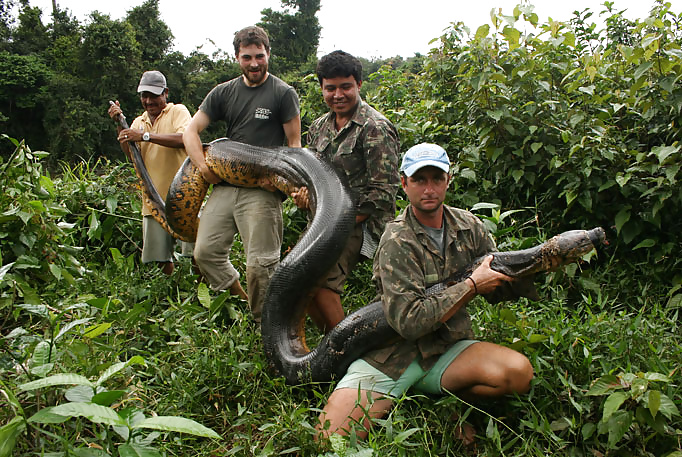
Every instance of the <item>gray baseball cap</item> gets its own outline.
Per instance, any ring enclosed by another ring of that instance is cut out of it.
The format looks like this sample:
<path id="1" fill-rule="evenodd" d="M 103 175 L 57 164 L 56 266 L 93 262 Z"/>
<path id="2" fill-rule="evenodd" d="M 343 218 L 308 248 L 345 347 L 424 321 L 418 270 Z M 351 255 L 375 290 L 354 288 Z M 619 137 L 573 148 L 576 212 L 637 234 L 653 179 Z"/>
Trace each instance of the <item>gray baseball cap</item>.
<path id="1" fill-rule="evenodd" d="M 167 88 L 166 80 L 165 76 L 159 71 L 148 71 L 144 72 L 140 80 L 137 91 L 138 93 L 145 92 L 150 92 L 156 95 L 160 95 Z"/>

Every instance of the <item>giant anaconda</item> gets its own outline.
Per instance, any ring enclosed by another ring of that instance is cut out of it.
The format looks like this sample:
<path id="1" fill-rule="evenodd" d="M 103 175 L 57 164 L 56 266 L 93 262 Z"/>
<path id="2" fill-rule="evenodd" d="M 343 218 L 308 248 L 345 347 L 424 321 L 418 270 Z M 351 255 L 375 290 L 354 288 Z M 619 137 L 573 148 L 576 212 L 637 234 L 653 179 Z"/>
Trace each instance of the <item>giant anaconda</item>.
<path id="1" fill-rule="evenodd" d="M 262 330 L 266 353 L 288 382 L 293 384 L 309 381 L 323 382 L 342 377 L 349 365 L 367 351 L 380 346 L 397 337 L 397 333 L 392 329 L 386 320 L 381 302 L 372 303 L 349 315 L 326 335 L 314 350 L 309 351 L 300 333 L 300 324 L 305 311 L 286 298 L 296 294 L 297 281 L 305 280 L 307 276 L 296 276 L 295 267 L 278 280 L 282 283 L 271 284 L 264 307 Z M 600 245 L 605 240 L 605 232 L 601 227 L 590 230 L 573 230 L 562 233 L 535 247 L 523 250 L 492 253 L 491 268 L 514 278 L 527 278 L 536 273 L 574 262 Z M 484 256 L 477 259 L 466 268 L 449 279 L 448 283 L 455 283 L 464 280 L 484 260 Z M 442 292 L 448 284 L 436 284 L 430 286 L 424 293 L 429 294 Z"/>
<path id="2" fill-rule="evenodd" d="M 300 240 L 282 261 L 272 277 L 265 299 L 261 326 L 264 349 L 270 363 L 292 384 L 309 381 L 324 382 L 343 375 L 349 364 L 367 351 L 394 338 L 397 333 L 387 324 L 380 301 L 370 304 L 349 315 L 339 324 L 312 351 L 306 346 L 304 332 L 307 300 L 318 282 L 337 259 L 354 225 L 355 213 L 348 189 L 330 166 L 304 148 L 259 148 L 220 138 L 205 147 L 206 162 L 218 176 L 235 185 L 255 187 L 260 178 L 267 177 L 287 195 L 298 186 L 307 185 L 314 214 L 310 225 Z M 209 186 L 188 158 L 172 183 L 165 205 L 154 187 L 136 148 L 131 144 L 133 162 L 143 190 L 143 195 L 153 209 L 153 216 L 174 236 L 189 241 L 195 240 L 199 210 Z M 535 247 L 518 251 L 494 252 L 491 267 L 512 277 L 521 278 L 564 264 L 574 262 L 599 245 L 606 237 L 602 228 L 575 230 L 562 233 Z M 481 263 L 483 256 L 450 280 L 454 282 L 463 280 Z M 437 283 L 425 293 L 439 293 L 445 286 Z"/>

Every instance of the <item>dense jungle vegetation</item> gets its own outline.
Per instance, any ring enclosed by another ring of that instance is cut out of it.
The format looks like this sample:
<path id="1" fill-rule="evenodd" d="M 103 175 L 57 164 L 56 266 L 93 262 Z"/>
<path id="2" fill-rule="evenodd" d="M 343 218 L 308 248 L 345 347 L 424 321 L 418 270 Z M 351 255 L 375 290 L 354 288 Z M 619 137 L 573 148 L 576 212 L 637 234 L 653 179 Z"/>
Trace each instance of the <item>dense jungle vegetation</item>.
<path id="1" fill-rule="evenodd" d="M 649 16 L 631 22 L 612 1 L 560 21 L 541 21 L 527 2 L 510 12 L 494 12 L 487 26 L 456 23 L 434 41 L 430 54 L 368 63 L 363 96 L 398 126 L 403 151 L 422 140 L 444 145 L 455 165 L 447 203 L 472 210 L 487 223 L 501 250 L 528 248 L 566 229 L 605 227 L 610 244 L 582 262 L 536 278 L 541 301 L 522 300 L 493 305 L 478 297 L 470 307 L 477 336 L 518 349 L 529 357 L 537 373 L 528 396 L 470 405 L 454 396 L 435 398 L 409 393 L 373 429 L 366 441 L 336 436 L 329 444 L 314 442 L 314 425 L 333 384 L 286 385 L 266 364 L 258 331 L 243 300 L 210 292 L 194 275 L 187 259 L 179 258 L 171 278 L 140 262 L 140 203 L 135 175 L 120 153 L 106 109 L 109 99 L 119 99 L 129 119 L 141 109 L 134 92 L 141 70 L 158 67 L 168 76 L 172 101 L 185 103 L 193 112 L 212 85 L 240 74 L 228 52 L 209 56 L 198 50 L 188 56 L 169 51 L 173 34 L 159 18 L 158 1 L 149 0 L 118 21 L 97 12 L 83 25 L 58 8 L 44 26 L 39 10 L 22 1 L 18 17 L 11 16 L 11 2 L 0 0 L 0 199 L 0 456 L 339 456 L 682 456 L 682 339 L 680 321 L 682 302 L 681 239 L 682 16 L 663 1 L 654 1 Z M 284 2 L 290 13 L 263 10 L 263 23 L 283 51 L 274 46 L 271 70 L 298 88 L 305 127 L 325 110 L 313 73 L 319 28 L 315 16 L 320 2 Z M 356 309 L 374 298 L 369 264 L 354 272 L 343 298 L 347 309 Z M 295 243 L 305 223 L 305 215 L 286 202 L 284 251 Z M 295 24 L 307 28 L 304 42 L 291 47 L 285 32 Z M 456 433 L 465 421 L 477 431 L 474 444 L 464 443 Z M 245 260 L 237 241 L 232 261 L 243 270 Z M 219 126 L 206 133 L 206 140 L 221 136 Z"/>

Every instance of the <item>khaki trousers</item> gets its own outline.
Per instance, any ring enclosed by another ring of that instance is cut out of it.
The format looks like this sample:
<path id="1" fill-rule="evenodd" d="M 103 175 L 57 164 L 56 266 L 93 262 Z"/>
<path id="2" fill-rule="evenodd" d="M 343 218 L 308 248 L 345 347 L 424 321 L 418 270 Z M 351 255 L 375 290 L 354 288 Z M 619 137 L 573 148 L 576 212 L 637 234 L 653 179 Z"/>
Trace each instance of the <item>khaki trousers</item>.
<path id="1" fill-rule="evenodd" d="M 244 188 L 221 185 L 215 186 L 201 214 L 194 251 L 195 260 L 214 291 L 226 290 L 241 276 L 231 263 L 229 256 L 236 232 L 240 234 L 246 258 L 246 280 L 250 306 L 255 319 L 260 320 L 266 290 L 273 273 L 279 262 L 283 234 L 282 205 L 279 194 L 256 188 Z"/>

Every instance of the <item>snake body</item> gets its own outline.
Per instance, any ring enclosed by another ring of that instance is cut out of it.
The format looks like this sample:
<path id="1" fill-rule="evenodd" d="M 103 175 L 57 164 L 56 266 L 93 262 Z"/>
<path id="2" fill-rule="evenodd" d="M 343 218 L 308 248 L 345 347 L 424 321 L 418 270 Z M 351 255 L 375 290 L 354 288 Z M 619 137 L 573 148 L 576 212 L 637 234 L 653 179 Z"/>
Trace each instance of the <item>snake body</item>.
<path id="1" fill-rule="evenodd" d="M 278 302 L 268 302 L 269 296 L 264 307 L 263 324 L 263 338 L 269 358 L 291 385 L 309 381 L 323 382 L 342 377 L 350 364 L 371 349 L 376 348 L 399 337 L 386 320 L 381 302 L 374 302 L 349 315 L 326 335 L 314 350 L 309 351 L 297 330 L 300 324 L 300 317 L 287 307 L 278 306 Z M 574 262 L 600 245 L 605 240 L 605 232 L 601 227 L 590 230 L 573 230 L 562 233 L 537 246 L 524 250 L 500 252 L 492 252 L 491 268 L 512 277 L 532 279 L 533 274 Z M 453 283 L 461 281 L 470 275 L 487 256 L 481 256 L 443 283 L 433 285 L 426 290 L 426 294 L 439 293 Z M 534 287 L 528 294 L 529 298 L 537 298 Z"/>
<path id="2" fill-rule="evenodd" d="M 349 365 L 367 351 L 398 336 L 385 319 L 382 302 L 372 303 L 349 315 L 325 336 L 315 349 L 310 350 L 305 343 L 304 327 L 306 308 L 313 290 L 339 256 L 355 224 L 355 212 L 349 191 L 332 167 L 304 148 L 261 148 L 223 139 L 212 141 L 205 149 L 206 162 L 213 172 L 232 185 L 257 188 L 260 177 L 266 177 L 286 195 L 299 186 L 308 186 L 313 218 L 306 232 L 277 268 L 268 287 L 264 304 L 261 328 L 264 350 L 269 361 L 291 385 L 307 381 L 324 382 L 343 375 Z M 145 198 L 153 209 L 152 214 L 173 236 L 188 241 L 195 240 L 200 208 L 209 186 L 197 168 L 187 159 L 172 181 L 167 199 L 164 203 L 156 191 L 136 148 L 131 148 L 135 167 Z M 535 247 L 518 251 L 494 252 L 490 268 L 516 278 L 524 278 L 559 265 L 552 265 L 552 258 L 563 264 L 574 262 L 603 242 L 605 236 L 602 228 L 575 230 L 562 233 Z M 448 283 L 462 281 L 484 260 L 483 256 L 448 280 Z M 426 293 L 437 293 L 447 287 L 446 283 L 431 286 Z M 534 289 L 527 296 L 535 298 Z"/>

